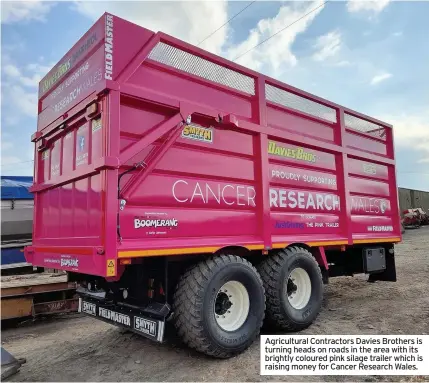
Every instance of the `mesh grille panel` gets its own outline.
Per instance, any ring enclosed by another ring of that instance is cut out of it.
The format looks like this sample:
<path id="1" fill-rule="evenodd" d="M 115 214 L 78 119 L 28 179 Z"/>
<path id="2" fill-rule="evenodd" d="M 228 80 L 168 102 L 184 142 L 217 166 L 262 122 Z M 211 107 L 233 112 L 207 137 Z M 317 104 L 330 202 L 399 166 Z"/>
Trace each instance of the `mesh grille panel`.
<path id="1" fill-rule="evenodd" d="M 336 113 L 335 109 L 328 107 L 318 103 L 296 95 L 268 84 L 267 83 L 265 87 L 266 93 L 266 99 L 269 101 L 274 102 L 293 109 L 333 122 L 337 121 Z"/>
<path id="2" fill-rule="evenodd" d="M 157 62 L 170 66 L 188 73 L 249 94 L 255 96 L 255 88 L 254 79 L 197 56 L 161 42 L 159 42 L 152 50 L 148 57 Z"/>
<path id="3" fill-rule="evenodd" d="M 362 119 L 351 115 L 344 112 L 344 118 L 346 127 L 347 127 L 378 138 L 385 139 L 386 137 L 386 133 L 385 128 L 379 125 Z"/>

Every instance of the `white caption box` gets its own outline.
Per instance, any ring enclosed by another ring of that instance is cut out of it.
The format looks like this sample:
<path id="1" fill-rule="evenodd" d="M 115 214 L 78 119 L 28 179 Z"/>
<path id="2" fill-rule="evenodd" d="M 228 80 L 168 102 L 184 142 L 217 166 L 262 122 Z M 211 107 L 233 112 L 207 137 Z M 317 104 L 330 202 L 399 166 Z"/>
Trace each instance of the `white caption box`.
<path id="1" fill-rule="evenodd" d="M 264 334 L 261 338 L 260 363 L 260 375 L 429 375 L 429 335 L 418 336 L 414 335 L 360 335 L 290 335 L 268 336 Z"/>

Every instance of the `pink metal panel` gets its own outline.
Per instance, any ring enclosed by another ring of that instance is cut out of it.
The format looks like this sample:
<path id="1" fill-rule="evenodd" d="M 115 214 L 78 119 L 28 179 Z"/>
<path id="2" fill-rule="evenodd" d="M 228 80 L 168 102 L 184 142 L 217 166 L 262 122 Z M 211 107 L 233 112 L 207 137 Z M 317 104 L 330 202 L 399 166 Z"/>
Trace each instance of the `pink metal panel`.
<path id="1" fill-rule="evenodd" d="M 332 143 L 334 139 L 334 132 L 332 126 L 308 119 L 304 119 L 301 117 L 284 111 L 279 107 L 271 107 L 267 107 L 268 121 L 268 125 L 280 129 L 300 134 L 300 135 L 313 137 L 318 139 L 322 139 Z"/>
<path id="2" fill-rule="evenodd" d="M 356 195 L 352 195 L 351 198 L 351 206 L 352 214 L 357 215 L 391 215 L 392 211 L 390 202 L 388 198 L 378 197 L 372 197 Z"/>
<path id="3" fill-rule="evenodd" d="M 308 188 L 316 188 L 320 190 L 326 189 L 331 190 L 337 190 L 337 178 L 335 174 L 289 166 L 274 164 L 269 164 L 269 170 L 270 182 L 277 184 L 287 184 L 295 187 Z"/>
<path id="4" fill-rule="evenodd" d="M 182 237 L 222 237 L 237 236 L 257 234 L 257 223 L 254 212 L 237 211 L 233 210 L 206 209 L 194 209 L 192 213 L 181 207 L 171 208 L 165 208 L 150 206 L 139 205 L 138 207 L 131 206 L 125 210 L 120 219 L 121 229 L 126 235 L 126 239 L 159 238 L 165 238 L 163 239 Z M 169 226 L 156 226 L 154 222 L 163 220 L 168 221 Z"/>
<path id="5" fill-rule="evenodd" d="M 378 217 L 374 216 L 370 217 L 366 216 L 352 216 L 353 238 L 370 238 L 387 237 L 398 236 L 397 231 L 394 222 L 393 217 L 389 216 Z"/>
<path id="6" fill-rule="evenodd" d="M 60 63 L 77 55 L 67 71 L 49 73 L 60 73 L 48 89 L 41 91 L 36 147 L 45 146 L 36 156 L 34 250 L 26 255 L 36 264 L 70 270 L 69 266 L 61 266 L 62 255 L 77 260 L 76 271 L 117 278 L 121 268 L 115 267 L 115 275 L 107 275 L 106 260 L 117 258 L 118 251 L 151 249 L 155 250 L 191 247 L 262 244 L 267 248 L 284 243 L 329 241 L 352 244 L 353 239 L 400 237 L 397 203 L 392 130 L 390 126 L 247 69 L 161 33 L 157 34 L 106 13 Z M 127 198 L 125 209 L 119 210 L 118 177 L 135 163 L 148 160 L 147 167 L 130 173 L 121 180 L 120 198 Z M 99 113 L 88 118 L 86 108 L 93 100 L 98 103 Z M 376 138 L 365 120 L 378 125 L 385 136 Z M 157 155 L 174 132 L 180 135 L 162 155 Z M 308 109 L 286 105 L 282 97 L 309 105 Z M 94 32 L 97 38 L 80 51 L 81 47 Z M 358 118 L 352 123 L 348 120 L 347 130 L 343 113 Z M 116 219 L 119 212 L 121 233 L 117 233 Z M 193 118 L 190 127 L 184 122 L 190 114 Z"/>
<path id="7" fill-rule="evenodd" d="M 172 97 L 201 104 L 227 112 L 233 108 L 234 112 L 245 118 L 252 118 L 252 107 L 251 102 L 248 97 L 238 95 L 208 86 L 199 82 L 193 81 L 186 76 L 179 76 L 175 73 L 168 72 L 160 69 L 156 69 L 151 66 L 142 66 L 129 80 L 131 84 L 144 84 L 146 88 L 156 89 L 158 93 L 163 93 Z"/>
<path id="8" fill-rule="evenodd" d="M 134 102 L 124 98 L 120 108 L 120 119 L 121 133 L 128 133 L 140 136 L 145 134 L 155 126 L 167 120 L 172 114 L 168 115 L 152 107 L 150 109 L 147 104 L 137 103 L 134 99 Z"/>
<path id="9" fill-rule="evenodd" d="M 389 187 L 388 183 L 384 182 L 355 177 L 356 176 L 349 176 L 349 180 L 350 184 L 349 183 L 351 193 L 360 193 L 376 195 L 385 196 L 389 196 Z"/>
<path id="10" fill-rule="evenodd" d="M 268 143 L 268 147 L 269 159 L 281 162 L 287 162 L 298 165 L 322 168 L 326 170 L 335 170 L 335 156 L 332 154 L 295 145 L 286 143 L 282 143 L 271 139 Z"/>
<path id="11" fill-rule="evenodd" d="M 255 198 L 256 194 L 255 187 L 249 183 L 241 183 L 234 181 L 211 180 L 180 175 L 178 176 L 156 175 L 154 174 L 149 176 L 130 198 L 130 203 L 134 205 L 155 206 L 163 206 L 180 207 L 184 209 L 204 207 L 204 208 L 233 209 L 251 209 L 256 206 Z"/>
<path id="12" fill-rule="evenodd" d="M 286 237 L 295 234 L 310 234 L 308 235 L 317 234 L 341 234 L 340 219 L 338 215 L 328 214 L 309 214 L 283 213 L 276 212 L 272 214 L 272 227 L 273 235 L 282 235 Z"/>
<path id="13" fill-rule="evenodd" d="M 270 206 L 272 211 L 278 211 L 280 210 L 294 212 L 323 212 L 327 213 L 338 212 L 340 211 L 340 198 L 336 193 L 330 192 L 332 193 L 309 191 L 305 191 L 298 189 L 270 187 Z"/>
<path id="14" fill-rule="evenodd" d="M 189 174 L 201 175 L 250 180 L 254 180 L 254 170 L 253 161 L 247 159 L 234 157 L 223 154 L 211 153 L 198 150 L 194 150 L 182 148 L 171 148 L 162 160 L 158 164 L 157 169 L 172 172 L 183 172 Z"/>
<path id="15" fill-rule="evenodd" d="M 387 180 L 388 178 L 388 167 L 384 165 L 376 164 L 372 162 L 359 160 L 353 158 L 349 158 L 348 161 L 349 174 L 352 174 L 365 177 L 377 178 Z"/>
<path id="16" fill-rule="evenodd" d="M 355 149 L 373 153 L 381 155 L 387 155 L 386 143 L 380 141 L 376 139 L 369 137 L 364 137 L 364 136 L 350 131 L 346 131 L 345 138 L 345 143 L 347 147 Z"/>

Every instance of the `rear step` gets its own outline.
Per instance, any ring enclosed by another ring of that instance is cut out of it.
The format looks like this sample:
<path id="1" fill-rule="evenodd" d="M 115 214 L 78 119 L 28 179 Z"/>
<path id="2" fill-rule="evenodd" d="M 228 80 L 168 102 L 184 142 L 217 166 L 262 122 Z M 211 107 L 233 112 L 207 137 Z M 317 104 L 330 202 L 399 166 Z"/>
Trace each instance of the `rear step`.
<path id="1" fill-rule="evenodd" d="M 168 304 L 152 303 L 145 307 L 139 307 L 119 302 L 115 303 L 105 298 L 92 293 L 86 289 L 79 288 L 77 292 L 79 295 L 79 312 L 89 315 L 103 321 L 134 332 L 147 338 L 160 343 L 164 342 L 165 323 L 171 311 Z"/>

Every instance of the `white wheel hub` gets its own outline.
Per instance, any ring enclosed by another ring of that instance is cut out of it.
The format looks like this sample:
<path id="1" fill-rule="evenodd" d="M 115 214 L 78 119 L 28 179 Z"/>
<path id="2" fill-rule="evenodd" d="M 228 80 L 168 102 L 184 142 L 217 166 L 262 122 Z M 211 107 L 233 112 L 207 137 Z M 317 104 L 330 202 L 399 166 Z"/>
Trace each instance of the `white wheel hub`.
<path id="1" fill-rule="evenodd" d="M 310 299 L 312 287 L 310 278 L 306 270 L 302 268 L 294 268 L 290 274 L 287 283 L 287 297 L 289 302 L 293 308 L 298 310 L 304 308 L 308 303 Z"/>
<path id="2" fill-rule="evenodd" d="M 234 331 L 241 327 L 247 318 L 249 313 L 250 305 L 250 299 L 246 287 L 241 282 L 235 281 L 228 281 L 219 289 L 214 305 L 215 318 L 218 325 L 225 331 Z"/>

